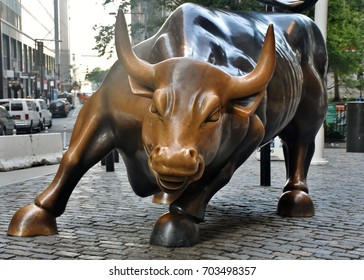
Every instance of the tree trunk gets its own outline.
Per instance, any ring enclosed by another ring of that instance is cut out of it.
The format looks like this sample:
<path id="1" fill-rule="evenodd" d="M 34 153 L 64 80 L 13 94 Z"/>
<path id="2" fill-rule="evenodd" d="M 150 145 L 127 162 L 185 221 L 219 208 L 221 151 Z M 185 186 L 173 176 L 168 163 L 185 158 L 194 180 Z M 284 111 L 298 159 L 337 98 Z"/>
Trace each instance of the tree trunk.
<path id="1" fill-rule="evenodd" d="M 337 71 L 334 71 L 334 97 L 332 101 L 335 102 L 337 102 L 341 101 L 339 90 L 339 79 Z"/>

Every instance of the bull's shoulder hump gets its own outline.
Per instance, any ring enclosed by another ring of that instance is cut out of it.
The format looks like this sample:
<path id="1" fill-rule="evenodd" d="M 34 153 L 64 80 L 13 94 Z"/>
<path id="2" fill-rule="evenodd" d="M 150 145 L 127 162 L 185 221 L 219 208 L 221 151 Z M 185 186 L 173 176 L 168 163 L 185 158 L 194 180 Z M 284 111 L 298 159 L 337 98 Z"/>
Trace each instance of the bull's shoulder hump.
<path id="1" fill-rule="evenodd" d="M 273 23 L 275 27 L 276 39 L 281 42 L 289 42 L 280 45 L 285 53 L 287 48 L 294 47 L 295 41 L 302 41 L 302 37 L 306 31 L 312 29 L 314 24 L 312 20 L 305 16 L 297 14 L 283 14 L 251 12 L 228 12 L 223 10 L 210 8 L 205 8 L 195 4 L 187 3 L 182 5 L 171 14 L 157 33 L 151 38 L 143 42 L 134 48 L 135 51 L 139 57 L 152 63 L 156 63 L 174 57 L 192 57 L 208 61 L 208 53 L 214 52 L 223 53 L 222 57 L 227 57 L 226 60 L 233 61 L 236 55 L 244 54 L 248 57 L 258 58 L 260 48 L 264 40 L 266 31 L 269 24 Z M 294 32 L 295 36 L 291 36 Z"/>

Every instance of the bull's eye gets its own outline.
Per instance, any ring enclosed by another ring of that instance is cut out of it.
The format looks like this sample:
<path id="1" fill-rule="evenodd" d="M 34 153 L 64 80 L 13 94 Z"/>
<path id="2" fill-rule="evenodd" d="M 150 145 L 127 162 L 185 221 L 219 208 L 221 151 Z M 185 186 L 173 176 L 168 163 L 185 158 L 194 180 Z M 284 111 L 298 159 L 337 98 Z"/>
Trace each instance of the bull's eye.
<path id="1" fill-rule="evenodd" d="M 204 126 L 208 124 L 209 123 L 217 122 L 220 118 L 221 114 L 221 110 L 220 107 L 218 107 L 214 109 L 202 124 L 201 126 L 203 127 Z"/>
<path id="2" fill-rule="evenodd" d="M 154 103 L 152 103 L 150 107 L 150 111 L 153 115 L 154 114 L 160 118 L 162 118 L 162 117 L 159 111 L 158 110 L 158 109 Z"/>

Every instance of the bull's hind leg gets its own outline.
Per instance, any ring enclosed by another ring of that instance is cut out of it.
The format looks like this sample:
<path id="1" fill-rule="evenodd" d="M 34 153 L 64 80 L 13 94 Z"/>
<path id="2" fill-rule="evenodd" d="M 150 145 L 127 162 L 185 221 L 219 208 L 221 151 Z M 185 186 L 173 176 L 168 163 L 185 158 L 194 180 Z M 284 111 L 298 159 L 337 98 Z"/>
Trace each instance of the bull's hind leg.
<path id="1" fill-rule="evenodd" d="M 287 140 L 284 145 L 284 151 L 287 174 L 287 181 L 284 187 L 282 196 L 280 197 L 277 208 L 277 214 L 282 216 L 297 217 L 310 217 L 314 215 L 314 206 L 310 196 L 307 194 L 309 193 L 306 180 L 309 167 L 314 151 L 314 141 L 308 144 L 300 142 L 294 144 Z M 284 142 L 284 135 L 282 139 Z"/>
<path id="2" fill-rule="evenodd" d="M 57 233 L 56 217 L 60 216 L 64 211 L 70 195 L 80 179 L 87 171 L 90 168 L 99 161 L 113 149 L 113 136 L 110 128 L 106 121 L 106 117 L 94 112 L 103 112 L 94 107 L 91 100 L 82 109 L 75 125 L 69 148 L 63 157 L 56 175 L 50 185 L 35 199 L 34 203 L 26 206 L 18 210 L 14 215 L 10 223 L 8 230 L 8 235 L 19 236 L 30 236 L 49 235 Z"/>

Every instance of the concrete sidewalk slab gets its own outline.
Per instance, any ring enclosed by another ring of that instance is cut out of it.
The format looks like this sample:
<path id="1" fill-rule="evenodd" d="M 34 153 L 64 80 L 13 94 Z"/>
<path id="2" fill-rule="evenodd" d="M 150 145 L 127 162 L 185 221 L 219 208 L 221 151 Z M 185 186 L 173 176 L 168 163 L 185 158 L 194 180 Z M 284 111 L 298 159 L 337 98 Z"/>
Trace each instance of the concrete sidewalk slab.
<path id="1" fill-rule="evenodd" d="M 54 164 L 52 165 L 47 165 L 29 168 L 10 171 L 4 172 L 0 172 L 0 187 L 5 186 L 11 184 L 23 182 L 28 180 L 33 179 L 47 175 L 56 173 L 57 170 L 59 166 L 59 164 Z"/>

